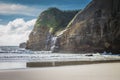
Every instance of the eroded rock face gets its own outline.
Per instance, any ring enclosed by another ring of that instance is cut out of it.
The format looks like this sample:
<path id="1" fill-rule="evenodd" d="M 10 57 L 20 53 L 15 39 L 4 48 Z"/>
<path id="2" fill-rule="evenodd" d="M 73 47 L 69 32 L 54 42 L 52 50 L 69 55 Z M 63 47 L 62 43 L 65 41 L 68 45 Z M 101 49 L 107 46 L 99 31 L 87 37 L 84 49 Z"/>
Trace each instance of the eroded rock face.
<path id="1" fill-rule="evenodd" d="M 66 52 L 101 52 L 106 51 L 116 53 L 120 53 L 120 0 L 93 0 L 84 10 L 79 12 L 70 23 L 68 26 L 61 35 L 59 35 L 58 43 L 55 44 L 59 44 L 59 49 L 56 49 L 61 52 L 61 51 Z"/>
<path id="2" fill-rule="evenodd" d="M 104 51 L 116 53 L 120 53 L 120 10 L 120 0 L 92 0 L 85 9 L 81 11 L 77 14 L 76 14 L 77 12 L 67 12 L 61 11 L 55 8 L 56 9 L 51 9 L 47 10 L 41 14 L 36 23 L 34 29 L 31 33 L 27 42 L 27 49 L 36 50 L 51 50 L 54 52 L 83 52 L 87 53 L 92 52 L 104 52 Z M 74 18 L 73 17 L 75 14 L 77 15 Z M 71 20 L 72 18 L 74 19 L 72 20 Z M 66 27 L 67 25 L 67 29 Z"/>
<path id="3" fill-rule="evenodd" d="M 65 28 L 70 21 L 75 15 L 78 11 L 62 11 L 56 8 L 48 8 L 50 9 L 46 10 L 40 14 L 39 18 L 37 20 L 33 30 L 30 34 L 29 37 L 29 41 L 28 39 L 26 49 L 36 50 L 38 51 L 45 50 L 49 50 L 53 49 L 50 47 L 56 47 L 53 44 L 54 41 L 53 40 L 55 36 L 56 33 L 60 31 L 58 30 L 62 30 L 65 29 Z"/>
<path id="4" fill-rule="evenodd" d="M 43 26 L 40 28 L 34 28 L 34 30 L 30 33 L 29 37 L 29 41 L 28 39 L 27 43 L 26 49 L 36 50 L 34 51 L 38 50 L 36 51 L 43 50 L 47 50 L 47 45 L 46 47 L 47 41 L 46 43 L 47 37 L 47 36 L 49 33 L 49 28 Z"/>

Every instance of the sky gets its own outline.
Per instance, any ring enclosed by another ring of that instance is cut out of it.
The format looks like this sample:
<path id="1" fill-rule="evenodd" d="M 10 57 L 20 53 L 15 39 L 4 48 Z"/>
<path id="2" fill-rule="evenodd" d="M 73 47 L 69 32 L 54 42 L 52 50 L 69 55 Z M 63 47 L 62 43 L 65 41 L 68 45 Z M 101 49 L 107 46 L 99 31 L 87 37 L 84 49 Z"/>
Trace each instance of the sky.
<path id="1" fill-rule="evenodd" d="M 38 16 L 40 15 L 40 13 L 50 7 L 56 7 L 62 10 L 75 10 L 82 9 L 92 0 L 0 0 L 0 46 L 17 46 L 20 44 L 18 43 L 26 42 L 28 39 L 28 37 L 33 28 Z"/>

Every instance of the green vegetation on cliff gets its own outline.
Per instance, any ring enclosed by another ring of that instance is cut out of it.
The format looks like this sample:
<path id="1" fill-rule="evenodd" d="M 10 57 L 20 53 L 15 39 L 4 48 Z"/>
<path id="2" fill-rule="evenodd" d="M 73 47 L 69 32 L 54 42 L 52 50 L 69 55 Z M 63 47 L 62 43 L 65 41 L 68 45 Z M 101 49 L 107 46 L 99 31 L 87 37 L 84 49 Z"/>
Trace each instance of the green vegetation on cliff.
<path id="1" fill-rule="evenodd" d="M 56 31 L 64 29 L 72 19 L 78 12 L 80 10 L 67 11 L 63 11 L 56 8 L 50 8 L 42 12 L 36 22 L 35 27 L 39 28 L 40 27 L 49 27 L 52 33 L 55 33 Z"/>

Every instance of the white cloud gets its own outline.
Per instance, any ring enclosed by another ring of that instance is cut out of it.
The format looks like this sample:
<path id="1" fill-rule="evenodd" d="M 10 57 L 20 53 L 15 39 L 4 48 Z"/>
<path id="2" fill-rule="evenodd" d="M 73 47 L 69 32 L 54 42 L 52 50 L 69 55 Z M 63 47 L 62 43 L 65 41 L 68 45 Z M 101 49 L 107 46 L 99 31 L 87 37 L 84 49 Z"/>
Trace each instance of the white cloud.
<path id="1" fill-rule="evenodd" d="M 27 40 L 30 33 L 31 32 L 36 21 L 36 19 L 33 19 L 29 21 L 24 21 L 24 19 L 20 18 L 18 19 L 14 19 L 16 20 L 11 21 L 6 25 L 0 25 L 0 46 L 3 45 L 1 46 L 8 45 L 19 45 L 19 43 L 24 42 Z"/>
<path id="2" fill-rule="evenodd" d="M 31 16 L 36 16 L 36 13 L 38 15 L 42 10 L 43 12 L 43 9 L 39 9 L 28 6 L 17 4 L 10 4 L 4 3 L 0 3 L 0 14 L 8 15 L 11 14 L 19 14 Z"/>

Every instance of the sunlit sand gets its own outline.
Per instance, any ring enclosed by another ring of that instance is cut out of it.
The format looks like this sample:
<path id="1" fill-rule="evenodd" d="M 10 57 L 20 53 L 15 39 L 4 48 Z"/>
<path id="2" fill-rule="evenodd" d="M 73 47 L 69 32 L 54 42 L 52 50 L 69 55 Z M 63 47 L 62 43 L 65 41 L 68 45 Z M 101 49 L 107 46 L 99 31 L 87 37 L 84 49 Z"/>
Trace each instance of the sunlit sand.
<path id="1" fill-rule="evenodd" d="M 120 63 L 103 63 L 101 64 L 93 64 L 85 65 L 71 66 L 55 67 L 38 68 L 21 69 L 17 70 L 1 70 L 0 73 L 0 80 L 120 80 Z"/>

